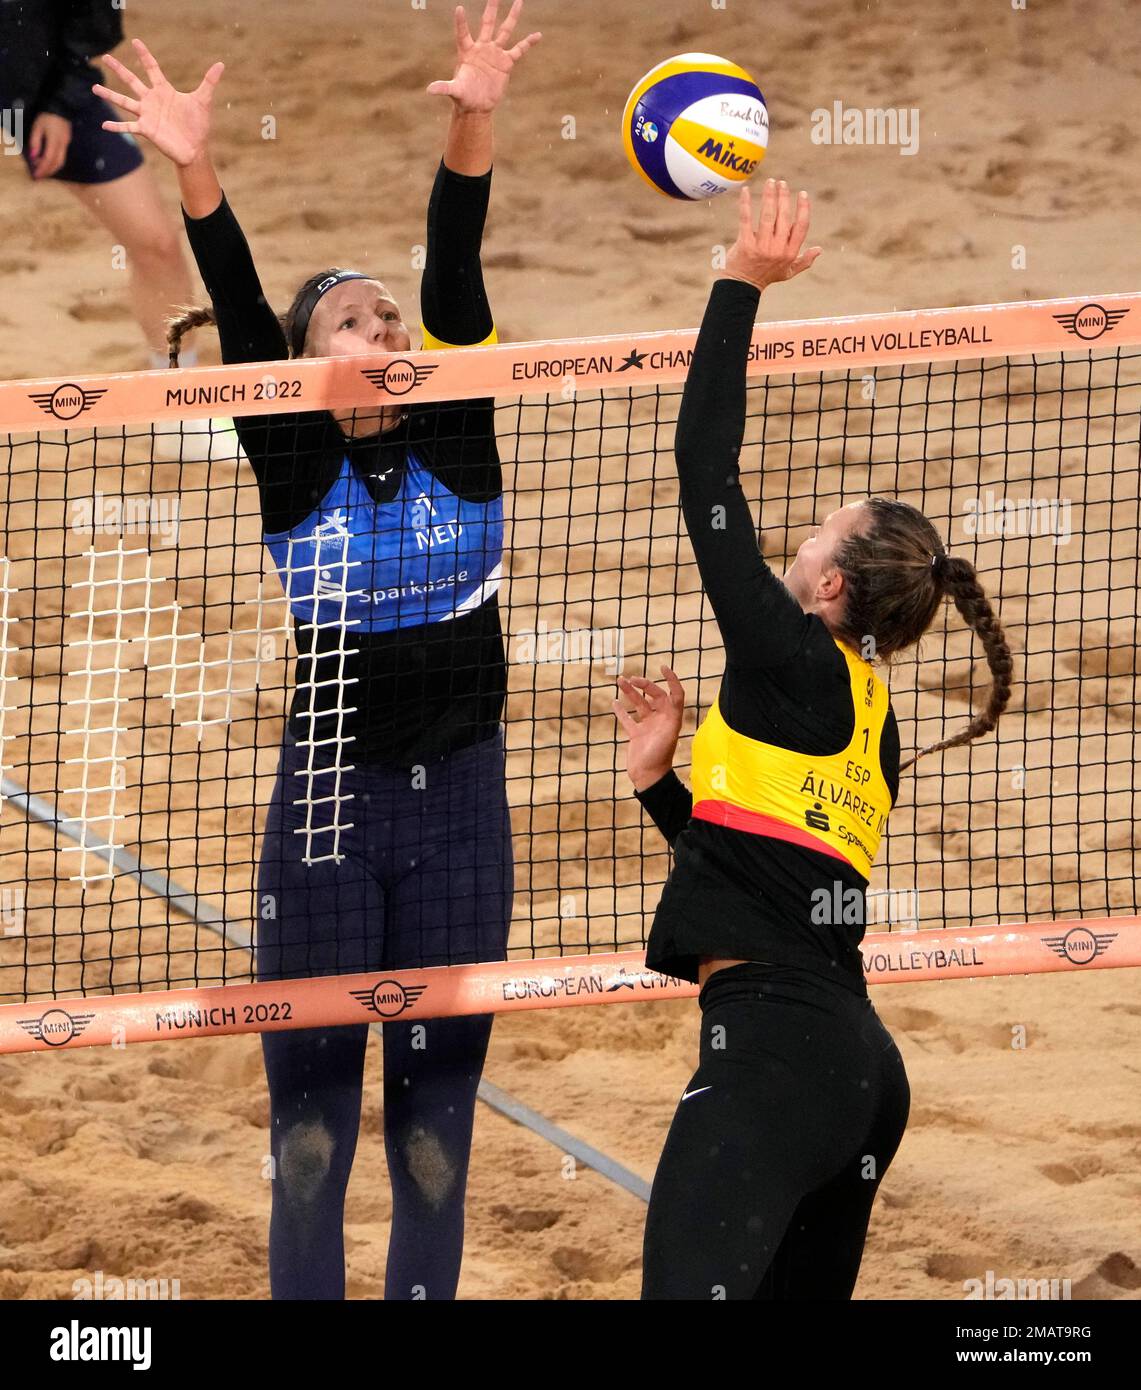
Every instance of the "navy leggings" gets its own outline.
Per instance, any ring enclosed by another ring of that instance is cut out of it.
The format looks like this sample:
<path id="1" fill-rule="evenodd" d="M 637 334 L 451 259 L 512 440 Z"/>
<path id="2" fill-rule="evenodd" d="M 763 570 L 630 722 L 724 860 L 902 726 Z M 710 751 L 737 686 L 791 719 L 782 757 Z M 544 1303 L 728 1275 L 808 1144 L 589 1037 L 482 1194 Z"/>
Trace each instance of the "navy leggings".
<path id="1" fill-rule="evenodd" d="M 748 964 L 715 971 L 701 990 L 702 1017 L 699 1067 L 680 1100 L 654 1179 L 644 1234 L 643 1299 L 850 1299 L 858 1274 L 871 1209 L 878 1186 L 902 1139 L 911 1098 L 902 1058 L 867 997 L 798 968 Z"/>
<path id="2" fill-rule="evenodd" d="M 266 980 L 504 959 L 512 905 L 513 867 L 502 730 L 497 736 L 427 765 L 416 775 L 363 767 L 336 775 L 326 754 L 309 770 L 311 749 L 287 736 L 268 813 L 258 876 L 258 979 Z M 383 1124 L 393 1203 L 385 1299 L 449 1299 L 455 1296 L 463 1247 L 464 1199 L 476 1096 L 493 1017 L 481 1016 L 383 1024 Z M 271 1294 L 276 1300 L 344 1298 L 344 1201 L 359 1129 L 368 1023 L 362 1025 L 265 1033 L 262 1042 L 271 1106 L 271 1146 L 274 1162 L 269 1246 Z"/>

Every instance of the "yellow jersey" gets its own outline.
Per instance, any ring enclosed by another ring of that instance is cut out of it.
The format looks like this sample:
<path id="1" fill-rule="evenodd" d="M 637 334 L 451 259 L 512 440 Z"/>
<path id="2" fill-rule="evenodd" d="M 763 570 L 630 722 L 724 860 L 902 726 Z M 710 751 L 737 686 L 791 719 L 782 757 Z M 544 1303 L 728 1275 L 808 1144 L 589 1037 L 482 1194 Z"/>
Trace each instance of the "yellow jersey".
<path id="1" fill-rule="evenodd" d="M 743 831 L 777 838 L 844 860 L 867 879 L 893 802 L 880 766 L 880 740 L 891 707 L 888 689 L 869 664 L 840 642 L 836 642 L 848 666 L 855 717 L 852 737 L 847 747 L 832 755 L 804 754 L 748 737 L 730 728 L 720 712 L 719 695 L 694 736 L 692 752 L 693 817 Z"/>

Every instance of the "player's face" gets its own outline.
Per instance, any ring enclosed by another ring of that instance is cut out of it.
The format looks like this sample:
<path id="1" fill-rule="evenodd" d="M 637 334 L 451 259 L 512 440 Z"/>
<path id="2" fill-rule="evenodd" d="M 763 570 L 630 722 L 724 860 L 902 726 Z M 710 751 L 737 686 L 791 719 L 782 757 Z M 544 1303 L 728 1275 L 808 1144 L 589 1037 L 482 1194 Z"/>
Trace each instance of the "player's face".
<path id="1" fill-rule="evenodd" d="M 865 517 L 865 505 L 861 502 L 850 504 L 832 513 L 801 543 L 793 563 L 784 576 L 785 585 L 806 611 L 812 611 L 822 596 L 822 588 L 827 588 L 831 577 L 835 575 L 834 556 L 836 551 L 847 538 L 862 527 Z"/>
<path id="2" fill-rule="evenodd" d="M 350 280 L 337 285 L 323 296 L 312 314 L 306 340 L 305 355 L 323 357 L 409 351 L 410 337 L 397 305 L 380 282 L 369 280 Z"/>

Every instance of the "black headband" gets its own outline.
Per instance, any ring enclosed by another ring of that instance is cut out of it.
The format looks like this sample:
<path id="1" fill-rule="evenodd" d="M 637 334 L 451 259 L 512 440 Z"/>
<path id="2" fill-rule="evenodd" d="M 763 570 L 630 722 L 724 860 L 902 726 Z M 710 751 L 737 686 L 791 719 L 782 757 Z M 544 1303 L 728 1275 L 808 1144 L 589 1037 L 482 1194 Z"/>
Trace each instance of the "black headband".
<path id="1" fill-rule="evenodd" d="M 293 319 L 290 348 L 293 356 L 298 357 L 302 355 L 309 323 L 314 310 L 324 294 L 340 283 L 354 279 L 369 279 L 373 278 L 362 273 L 349 270 L 337 272 L 323 279 L 309 290 L 299 305 Z"/>

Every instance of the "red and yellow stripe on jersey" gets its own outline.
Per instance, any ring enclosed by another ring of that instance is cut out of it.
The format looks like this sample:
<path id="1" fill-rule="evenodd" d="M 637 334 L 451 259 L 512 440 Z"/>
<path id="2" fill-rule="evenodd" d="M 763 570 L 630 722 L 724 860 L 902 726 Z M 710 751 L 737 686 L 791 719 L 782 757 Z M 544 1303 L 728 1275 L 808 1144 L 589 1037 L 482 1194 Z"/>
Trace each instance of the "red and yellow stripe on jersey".
<path id="1" fill-rule="evenodd" d="M 836 642 L 847 663 L 856 717 L 852 739 L 842 752 L 824 756 L 799 753 L 746 736 L 730 728 L 721 714 L 718 697 L 694 737 L 692 751 L 693 817 L 718 824 L 787 841 L 845 860 L 865 878 L 869 875 L 893 801 L 880 765 L 880 740 L 890 707 L 888 690 L 869 664 L 840 642 Z"/>

